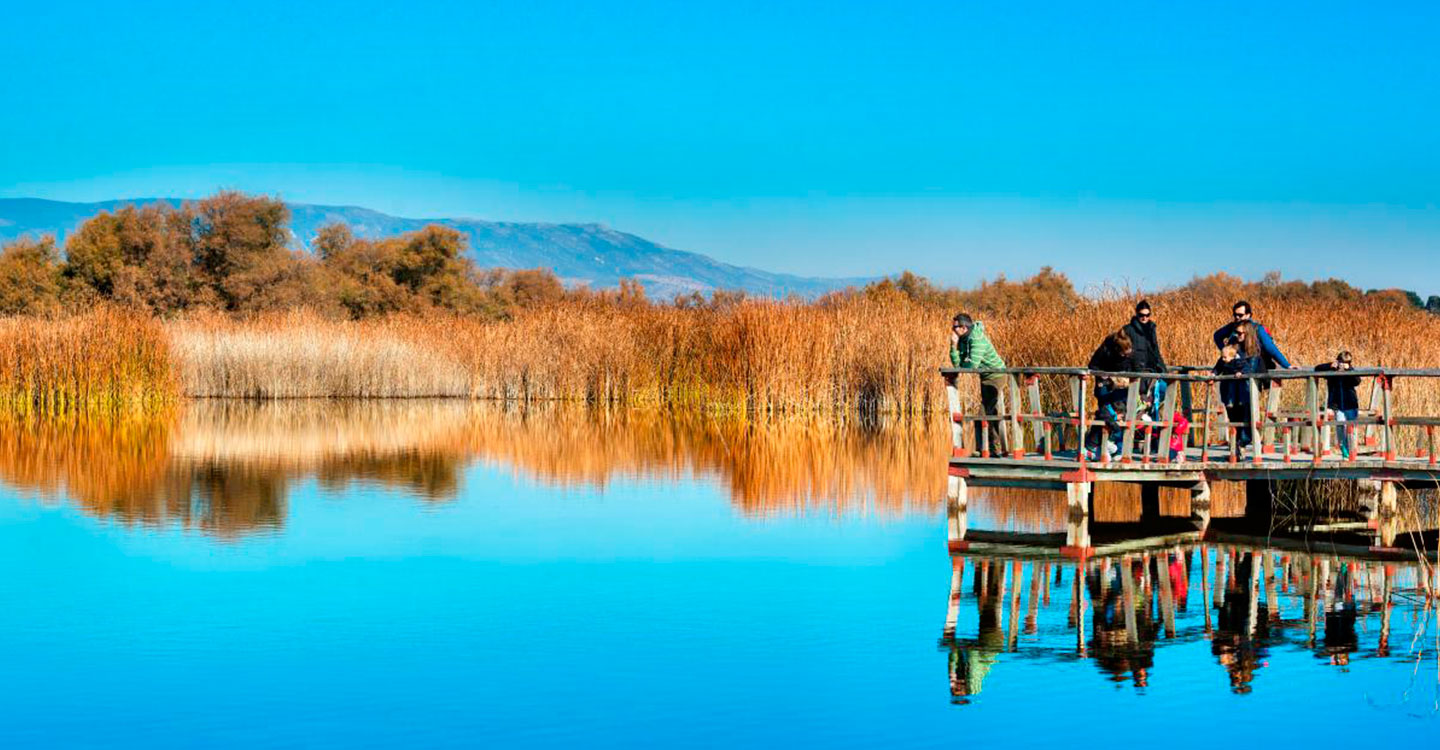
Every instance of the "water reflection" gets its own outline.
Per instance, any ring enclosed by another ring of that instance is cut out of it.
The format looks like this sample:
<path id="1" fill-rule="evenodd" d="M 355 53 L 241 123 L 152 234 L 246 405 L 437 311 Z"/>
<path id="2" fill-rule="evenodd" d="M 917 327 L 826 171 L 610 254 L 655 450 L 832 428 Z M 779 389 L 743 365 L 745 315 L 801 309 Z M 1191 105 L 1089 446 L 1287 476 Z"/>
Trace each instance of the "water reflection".
<path id="1" fill-rule="evenodd" d="M 513 409 L 488 403 L 437 401 L 194 401 L 171 413 L 108 419 L 15 419 L 0 428 L 0 482 L 51 501 L 67 500 L 92 513 L 128 524 L 176 524 L 225 537 L 282 530 L 294 484 L 311 480 L 333 492 L 355 483 L 370 483 L 435 504 L 455 499 L 461 492 L 465 467 L 477 460 L 508 467 L 534 480 L 559 485 L 605 488 L 617 478 L 719 479 L 738 511 L 755 516 L 820 512 L 899 514 L 911 509 L 935 510 L 945 483 L 934 469 L 948 453 L 948 435 L 940 426 L 923 423 L 864 423 L 742 420 L 638 410 L 600 411 L 572 408 Z"/>
<path id="2" fill-rule="evenodd" d="M 940 645 L 947 655 L 951 700 L 969 704 L 1013 661 L 1090 662 L 1103 680 L 1141 690 L 1161 680 L 1188 681 L 1197 665 L 1184 659 L 1188 644 L 1207 644 L 1211 667 L 1237 695 L 1259 690 L 1261 674 L 1277 654 L 1307 653 L 1324 666 L 1347 671 L 1356 659 L 1396 659 L 1437 668 L 1437 644 L 1429 626 L 1429 566 L 1417 559 L 1378 559 L 1275 548 L 1258 539 L 1254 545 L 1176 542 L 1170 536 L 1138 537 L 1113 545 L 1127 550 L 1068 560 L 1059 548 L 994 536 L 952 556 L 951 593 Z M 1157 665 L 1157 652 L 1175 650 L 1169 671 Z M 1398 639 L 1404 647 L 1391 650 Z"/>

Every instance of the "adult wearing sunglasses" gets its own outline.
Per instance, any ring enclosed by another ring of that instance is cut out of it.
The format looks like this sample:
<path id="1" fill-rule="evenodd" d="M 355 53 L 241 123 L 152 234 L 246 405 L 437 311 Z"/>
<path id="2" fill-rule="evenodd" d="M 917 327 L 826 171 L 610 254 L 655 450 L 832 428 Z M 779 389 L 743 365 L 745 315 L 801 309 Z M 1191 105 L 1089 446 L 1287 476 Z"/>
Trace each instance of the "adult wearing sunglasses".
<path id="1" fill-rule="evenodd" d="M 1280 350 L 1264 325 L 1253 319 L 1253 307 L 1246 300 L 1240 300 L 1232 308 L 1233 321 L 1214 332 L 1214 342 L 1218 350 L 1223 350 L 1226 345 L 1236 343 L 1236 330 L 1241 323 L 1247 321 L 1253 324 L 1266 369 L 1296 369 Z"/>
<path id="2" fill-rule="evenodd" d="M 1141 300 L 1134 308 L 1135 315 L 1122 329 L 1130 340 L 1132 345 L 1131 366 L 1138 372 L 1165 373 L 1167 369 L 1158 340 L 1157 328 L 1152 315 L 1152 308 L 1148 300 Z M 1152 418 L 1158 418 L 1160 407 L 1166 393 L 1166 383 L 1162 380 L 1155 380 L 1145 387 L 1153 388 L 1152 403 Z"/>

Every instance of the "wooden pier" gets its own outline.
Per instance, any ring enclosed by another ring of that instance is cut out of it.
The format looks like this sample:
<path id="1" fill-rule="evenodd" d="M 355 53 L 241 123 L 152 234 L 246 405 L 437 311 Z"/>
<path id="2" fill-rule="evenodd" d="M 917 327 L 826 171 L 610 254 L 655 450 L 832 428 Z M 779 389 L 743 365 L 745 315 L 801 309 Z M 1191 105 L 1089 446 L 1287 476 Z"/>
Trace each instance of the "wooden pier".
<path id="1" fill-rule="evenodd" d="M 943 369 L 952 423 L 952 450 L 949 465 L 948 498 L 953 515 L 966 513 L 969 486 L 1062 489 L 1073 517 L 1088 517 L 1095 482 L 1133 482 L 1151 494 L 1164 486 L 1189 489 L 1193 516 L 1207 521 L 1211 483 L 1243 480 L 1268 505 L 1271 488 L 1280 480 L 1357 481 L 1369 526 L 1378 530 L 1377 548 L 1394 542 L 1398 495 L 1402 490 L 1440 488 L 1436 434 L 1440 416 L 1400 413 L 1399 388 L 1431 386 L 1440 392 L 1440 370 L 1357 369 L 1343 372 L 1284 370 L 1258 375 L 1216 375 L 1203 368 L 1181 368 L 1164 373 L 1101 373 L 1079 368 L 1033 367 L 995 370 Z M 1362 377 L 1359 418 L 1345 421 L 1325 408 L 1328 377 Z M 1118 418 L 1102 424 L 1097 418 L 1096 385 L 1124 383 L 1124 400 L 1114 402 Z M 1222 384 L 1248 389 L 1249 407 L 1245 421 L 1231 421 L 1222 405 Z M 972 386 L 982 377 L 1000 390 L 1005 404 L 994 414 L 985 414 Z M 1157 381 L 1165 383 L 1164 398 L 1152 405 L 1144 399 Z M 1084 536 L 1070 540 L 1074 550 L 1091 549 Z M 1248 447 L 1242 438 L 1246 431 L 1253 437 Z"/>

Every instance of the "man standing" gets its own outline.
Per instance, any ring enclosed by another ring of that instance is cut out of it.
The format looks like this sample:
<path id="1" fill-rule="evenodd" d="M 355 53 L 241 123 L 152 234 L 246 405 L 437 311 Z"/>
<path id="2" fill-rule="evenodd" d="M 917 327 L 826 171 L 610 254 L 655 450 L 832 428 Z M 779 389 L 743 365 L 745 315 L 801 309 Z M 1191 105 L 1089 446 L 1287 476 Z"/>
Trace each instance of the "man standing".
<path id="1" fill-rule="evenodd" d="M 950 337 L 950 357 L 952 366 L 957 368 L 987 370 L 1003 369 L 1006 365 L 987 337 L 982 324 L 965 313 L 958 313 L 952 320 L 952 329 Z M 981 373 L 980 393 L 983 412 L 988 417 L 998 417 L 1005 407 L 1004 390 L 1006 382 L 1005 373 Z M 986 422 L 991 456 L 1007 453 L 999 419 Z M 977 449 L 982 440 L 982 427 L 977 421 L 975 437 Z"/>
<path id="2" fill-rule="evenodd" d="M 1122 329 L 1130 339 L 1133 347 L 1131 362 L 1136 371 L 1152 373 L 1165 373 L 1167 369 L 1158 340 L 1156 325 L 1152 317 L 1152 309 L 1148 300 L 1141 300 L 1135 307 L 1135 313 L 1130 322 Z M 1153 380 L 1152 418 L 1158 419 L 1162 402 L 1168 385 L 1162 380 Z"/>
<path id="3" fill-rule="evenodd" d="M 1264 362 L 1265 369 L 1296 369 L 1279 349 L 1263 324 L 1253 320 L 1253 307 L 1246 301 L 1242 300 L 1235 303 L 1232 309 L 1233 321 L 1214 332 L 1214 342 L 1218 350 L 1222 350 L 1227 343 L 1233 343 L 1236 327 L 1243 321 L 1252 321 L 1257 332 Z"/>

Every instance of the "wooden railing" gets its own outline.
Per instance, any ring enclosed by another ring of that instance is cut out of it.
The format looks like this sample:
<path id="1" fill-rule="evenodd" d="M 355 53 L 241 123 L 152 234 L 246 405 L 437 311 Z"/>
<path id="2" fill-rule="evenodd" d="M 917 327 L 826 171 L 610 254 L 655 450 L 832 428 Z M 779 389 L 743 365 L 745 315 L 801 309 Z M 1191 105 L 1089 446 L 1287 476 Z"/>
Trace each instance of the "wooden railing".
<path id="1" fill-rule="evenodd" d="M 953 456 L 979 462 L 1056 461 L 1103 464 L 1280 462 L 1395 462 L 1437 466 L 1436 428 L 1440 426 L 1440 416 L 1397 414 L 1395 392 L 1401 383 L 1418 391 L 1416 401 L 1440 404 L 1440 370 L 1360 369 L 1345 371 L 1281 370 L 1251 375 L 1216 375 L 1207 368 L 1175 368 L 1164 373 L 1090 371 L 1083 368 L 1021 367 L 989 370 L 942 368 L 952 422 Z M 1358 376 L 1369 390 L 1356 419 L 1344 420 L 1326 407 L 1328 378 Z M 962 378 L 980 376 L 1004 395 L 1003 408 L 986 415 L 978 399 L 961 398 Z M 1249 410 L 1243 421 L 1232 420 L 1223 406 L 1221 385 L 1238 382 L 1247 390 Z M 1115 401 L 1116 418 L 1103 422 L 1097 418 L 1097 386 Z M 1143 395 L 1151 393 L 1157 380 L 1166 384 L 1164 399 L 1147 410 Z M 1282 391 L 1293 383 L 1303 389 L 1298 406 L 1283 406 Z M 1123 407 L 1113 383 L 1125 378 Z M 1350 450 L 1342 457 L 1336 449 L 1342 433 Z M 1248 451 L 1239 438 L 1248 430 L 1251 439 Z M 992 424 L 1003 445 L 992 445 Z M 1176 432 L 1184 430 L 1185 439 L 1175 442 Z M 1172 455 L 1173 442 L 1181 443 Z"/>

